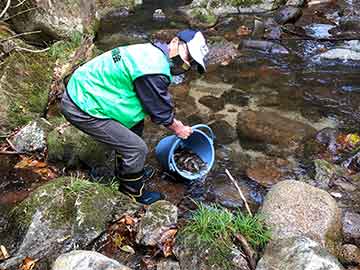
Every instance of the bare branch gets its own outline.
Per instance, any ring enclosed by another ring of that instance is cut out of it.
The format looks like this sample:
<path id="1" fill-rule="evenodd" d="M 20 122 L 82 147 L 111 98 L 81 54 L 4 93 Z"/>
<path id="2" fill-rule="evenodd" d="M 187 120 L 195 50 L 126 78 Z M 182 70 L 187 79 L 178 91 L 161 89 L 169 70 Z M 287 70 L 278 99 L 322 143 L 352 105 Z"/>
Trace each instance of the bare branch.
<path id="1" fill-rule="evenodd" d="M 22 51 L 34 53 L 42 53 L 47 51 L 51 48 L 49 48 L 38 50 L 34 50 L 26 48 L 20 47 L 15 47 L 14 49 L 17 51 Z"/>
<path id="2" fill-rule="evenodd" d="M 11 19 L 15 17 L 31 11 L 39 8 L 37 7 L 33 7 L 15 14 L 3 20 L 4 21 L 10 20 Z"/>
<path id="3" fill-rule="evenodd" d="M 26 32 L 14 35 L 10 37 L 3 39 L 0 40 L 0 43 L 13 39 L 19 37 L 33 34 L 40 33 L 42 32 L 39 30 L 36 31 Z"/>
<path id="4" fill-rule="evenodd" d="M 246 199 L 241 190 L 239 186 L 228 170 L 226 169 L 225 171 L 228 176 L 237 189 L 239 193 L 241 198 L 244 202 L 246 208 L 248 212 L 251 217 L 253 216 Z"/>
<path id="5" fill-rule="evenodd" d="M 16 8 L 20 6 L 26 2 L 28 0 L 22 0 L 22 1 L 14 6 L 11 6 L 11 8 Z"/>
<path id="6" fill-rule="evenodd" d="M 8 0 L 6 5 L 4 9 L 0 14 L 0 18 L 4 16 L 10 6 L 11 2 L 11 0 Z"/>

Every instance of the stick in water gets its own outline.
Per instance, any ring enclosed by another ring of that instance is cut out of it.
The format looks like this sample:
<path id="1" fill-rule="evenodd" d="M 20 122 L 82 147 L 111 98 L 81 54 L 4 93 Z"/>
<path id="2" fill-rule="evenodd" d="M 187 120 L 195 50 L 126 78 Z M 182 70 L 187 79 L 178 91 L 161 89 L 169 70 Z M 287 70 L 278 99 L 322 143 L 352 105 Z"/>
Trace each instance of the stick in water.
<path id="1" fill-rule="evenodd" d="M 253 216 L 250 209 L 246 199 L 243 194 L 239 186 L 235 180 L 227 169 L 225 169 L 225 171 L 228 176 L 237 189 L 239 193 L 241 198 L 244 202 L 246 208 L 250 216 Z"/>

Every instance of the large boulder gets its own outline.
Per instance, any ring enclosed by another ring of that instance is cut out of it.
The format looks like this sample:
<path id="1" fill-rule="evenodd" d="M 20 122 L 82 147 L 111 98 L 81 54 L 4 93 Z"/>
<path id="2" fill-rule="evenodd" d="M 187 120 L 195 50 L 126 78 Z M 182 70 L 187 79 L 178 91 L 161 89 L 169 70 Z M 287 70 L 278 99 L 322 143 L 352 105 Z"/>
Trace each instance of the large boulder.
<path id="1" fill-rule="evenodd" d="M 59 162 L 68 167 L 78 168 L 84 165 L 90 168 L 106 167 L 109 173 L 113 173 L 114 169 L 114 164 L 111 150 L 107 146 L 96 141 L 91 137 L 76 128 L 65 122 L 65 123 L 56 128 L 48 134 L 48 160 L 52 162 Z"/>
<path id="2" fill-rule="evenodd" d="M 331 270 L 342 270 L 344 269 L 335 257 L 330 254 L 318 243 L 306 237 L 293 237 L 274 242 L 266 247 L 265 253 L 258 263 L 256 270 L 324 270 L 322 269 Z"/>
<path id="3" fill-rule="evenodd" d="M 42 53 L 28 53 L 25 55 L 15 51 L 8 56 L 0 67 L 0 100 L 1 104 L 0 113 L 0 133 L 7 133 L 12 129 L 20 125 L 26 124 L 31 120 L 35 118 L 43 112 L 46 106 L 47 98 L 52 76 L 53 69 L 55 62 L 46 52 Z"/>
<path id="4" fill-rule="evenodd" d="M 265 218 L 265 223 L 272 229 L 272 241 L 276 242 L 280 239 L 296 236 L 305 236 L 318 242 L 324 247 L 328 248 L 333 254 L 337 254 L 338 243 L 341 239 L 341 212 L 337 205 L 335 200 L 326 192 L 305 183 L 290 180 L 281 182 L 272 187 L 272 188 L 266 196 L 264 203 L 261 209 L 261 213 Z"/>
<path id="5" fill-rule="evenodd" d="M 98 269 L 105 270 L 131 270 L 131 269 L 123 265 L 118 262 L 103 255 L 93 251 L 77 250 L 62 255 L 58 257 L 52 267 L 52 270 L 100 270 Z"/>
<path id="6" fill-rule="evenodd" d="M 17 32 L 28 32 L 37 31 L 41 32 L 33 35 L 27 35 L 26 38 L 34 42 L 45 41 L 58 40 L 71 37 L 76 32 L 84 32 L 95 24 L 95 5 L 96 0 L 83 0 L 61 1 L 57 0 L 53 1 L 41 0 L 34 0 L 22 1 L 18 0 L 12 2 L 19 2 L 19 4 L 14 3 L 8 11 L 10 16 L 17 14 L 13 19 L 9 20 Z"/>
<path id="7" fill-rule="evenodd" d="M 116 190 L 112 187 L 90 182 L 82 179 L 64 177 L 52 181 L 33 192 L 29 197 L 19 204 L 12 214 L 12 226 L 17 228 L 17 233 L 16 238 L 12 241 L 18 241 L 18 248 L 12 257 L 0 265 L 0 268 L 11 269 L 18 266 L 22 259 L 28 256 L 32 258 L 42 258 L 40 262 L 51 264 L 58 256 L 71 250 L 75 247 L 81 249 L 86 248 L 105 231 L 108 222 L 112 220 L 114 215 L 121 216 L 125 214 L 132 214 L 142 206 L 135 203 L 129 198 Z"/>
<path id="8" fill-rule="evenodd" d="M 238 113 L 237 120 L 237 129 L 240 139 L 243 138 L 268 144 L 280 145 L 279 146 L 293 149 L 298 147 L 305 138 L 312 136 L 316 133 L 315 129 L 309 125 L 295 120 L 292 120 L 277 113 L 265 111 L 256 111 L 247 110 Z"/>

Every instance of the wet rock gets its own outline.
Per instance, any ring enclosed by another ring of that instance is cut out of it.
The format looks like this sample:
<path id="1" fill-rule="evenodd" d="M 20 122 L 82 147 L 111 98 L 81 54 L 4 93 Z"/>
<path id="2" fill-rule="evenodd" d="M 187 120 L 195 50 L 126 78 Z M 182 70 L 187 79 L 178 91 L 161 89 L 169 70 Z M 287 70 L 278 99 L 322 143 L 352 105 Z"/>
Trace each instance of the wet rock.
<path id="1" fill-rule="evenodd" d="M 344 241 L 347 243 L 353 243 L 359 246 L 360 244 L 360 214 L 352 212 L 346 212 L 344 215 L 342 220 L 343 228 Z"/>
<path id="2" fill-rule="evenodd" d="M 225 105 L 225 103 L 224 99 L 219 98 L 212 96 L 204 96 L 199 99 L 199 103 L 200 103 L 209 108 L 215 112 L 219 111 L 224 109 Z"/>
<path id="3" fill-rule="evenodd" d="M 246 48 L 258 50 L 262 51 L 266 53 L 277 54 L 287 54 L 290 52 L 285 47 L 280 44 L 273 42 L 261 40 L 242 40 L 239 45 L 242 48 Z"/>
<path id="4" fill-rule="evenodd" d="M 86 248 L 105 231 L 108 222 L 110 222 L 115 214 L 121 216 L 126 213 L 132 214 L 140 208 L 140 205 L 135 203 L 125 195 L 106 186 L 89 182 L 85 180 L 64 177 L 54 180 L 47 184 L 39 188 L 26 199 L 19 204 L 13 216 L 13 227 L 17 228 L 18 233 L 14 241 L 22 240 L 16 245 L 19 247 L 11 258 L 0 265 L 0 267 L 9 268 L 16 266 L 27 256 L 34 258 L 43 258 L 50 265 L 60 254 L 65 253 L 75 248 Z"/>
<path id="5" fill-rule="evenodd" d="M 300 16 L 302 15 L 302 9 L 295 6 L 284 6 L 278 10 L 274 18 L 277 23 L 281 25 L 288 23 L 295 23 Z"/>
<path id="6" fill-rule="evenodd" d="M 265 20 L 265 26 L 266 30 L 265 34 L 265 38 L 272 40 L 280 40 L 282 32 L 281 27 L 273 18 L 269 18 Z"/>
<path id="7" fill-rule="evenodd" d="M 72 126 L 68 126 L 61 129 L 54 129 L 48 136 L 48 161 L 64 163 L 65 166 L 75 168 L 82 168 L 84 165 L 89 168 L 93 168 L 106 165 L 109 171 L 114 171 L 114 164 L 111 150 L 104 145 L 99 143 L 89 136 L 76 128 Z"/>
<path id="8" fill-rule="evenodd" d="M 246 175 L 252 180 L 256 182 L 265 187 L 269 187 L 275 184 L 284 179 L 288 170 L 289 162 L 285 160 L 278 158 L 270 158 L 268 159 L 257 159 L 250 167 L 246 169 Z"/>
<path id="9" fill-rule="evenodd" d="M 219 176 L 214 179 L 211 179 L 211 181 L 207 181 L 205 195 L 206 200 L 220 204 L 225 207 L 233 209 L 237 209 L 242 208 L 244 204 L 240 196 L 238 191 L 235 186 L 230 184 L 229 180 L 225 177 L 219 177 Z"/>
<path id="10" fill-rule="evenodd" d="M 337 129 L 331 128 L 325 128 L 321 130 L 316 134 L 316 140 L 321 144 L 326 146 L 330 151 L 334 153 L 335 152 L 337 147 L 337 143 L 336 140 L 339 134 L 339 132 Z"/>
<path id="11" fill-rule="evenodd" d="M 179 270 L 181 269 L 180 266 L 179 262 L 178 262 L 171 260 L 161 260 L 157 265 L 157 270 Z"/>
<path id="12" fill-rule="evenodd" d="M 207 65 L 211 67 L 211 65 L 226 65 L 230 63 L 239 53 L 237 49 L 237 47 L 234 43 L 223 40 L 223 41 L 212 43 L 214 44 L 209 44 L 209 52 L 206 57 L 206 61 Z"/>
<path id="13" fill-rule="evenodd" d="M 25 5 L 17 5 L 13 8 L 9 9 L 10 15 L 18 14 L 11 22 L 16 31 L 20 33 L 34 31 L 42 31 L 38 34 L 24 36 L 29 39 L 35 42 L 57 40 L 71 37 L 76 32 L 83 32 L 87 29 L 90 29 L 96 20 L 95 15 L 95 0 L 85 1 L 80 0 L 68 1 L 44 1 L 28 0 Z"/>
<path id="14" fill-rule="evenodd" d="M 153 14 L 152 17 L 154 21 L 158 21 L 161 22 L 166 20 L 166 16 L 162 9 L 156 9 Z"/>
<path id="15" fill-rule="evenodd" d="M 330 163 L 324 160 L 316 159 L 315 161 L 314 159 L 315 169 L 315 178 L 316 186 L 319 188 L 324 189 L 328 189 L 330 184 L 334 178 L 336 171 L 335 167 Z"/>
<path id="16" fill-rule="evenodd" d="M 293 237 L 271 242 L 271 244 L 267 246 L 265 253 L 258 263 L 256 270 L 265 270 L 274 269 L 279 270 L 300 269 L 323 270 L 321 269 L 334 270 L 342 270 L 344 269 L 337 259 L 330 254 L 318 243 L 306 237 Z"/>
<path id="17" fill-rule="evenodd" d="M 254 141 L 278 145 L 284 147 L 292 149 L 297 148 L 302 141 L 306 138 L 314 135 L 316 131 L 313 127 L 297 121 L 289 119 L 274 112 L 258 111 L 248 111 L 239 112 L 237 118 L 237 131 L 240 139 L 243 137 Z"/>
<path id="18" fill-rule="evenodd" d="M 357 246 L 350 244 L 346 244 L 341 247 L 341 254 L 340 256 L 341 260 L 344 264 L 348 264 L 353 265 L 353 264 L 358 265 L 360 265 L 360 250 Z"/>
<path id="19" fill-rule="evenodd" d="M 245 92 L 238 90 L 232 89 L 224 92 L 221 96 L 221 98 L 223 98 L 225 102 L 225 103 L 230 104 L 236 105 L 241 107 L 243 106 L 247 106 L 249 102 L 249 96 L 247 96 Z"/>
<path id="20" fill-rule="evenodd" d="M 265 29 L 265 25 L 263 21 L 256 19 L 254 21 L 254 25 L 251 37 L 255 39 L 260 39 L 264 37 Z"/>
<path id="21" fill-rule="evenodd" d="M 291 6 L 300 7 L 304 6 L 305 1 L 303 0 L 288 0 L 285 5 L 286 6 Z"/>
<path id="22" fill-rule="evenodd" d="M 220 144 L 227 144 L 231 143 L 237 139 L 237 136 L 236 129 L 229 124 L 229 123 L 224 120 L 219 120 L 209 125 L 210 127 L 213 131 L 216 137 L 216 142 Z"/>
<path id="23" fill-rule="evenodd" d="M 169 228 L 177 223 L 177 219 L 178 211 L 176 206 L 167 201 L 158 201 L 151 205 L 147 210 L 139 225 L 139 229 L 136 238 L 137 243 L 142 244 L 148 246 L 155 246 L 161 238 L 162 233 L 169 229 Z"/>
<path id="24" fill-rule="evenodd" d="M 340 27 L 341 31 L 355 31 L 360 32 L 360 19 L 358 15 L 348 15 L 341 18 L 339 24 L 340 22 Z"/>
<path id="25" fill-rule="evenodd" d="M 42 152 L 46 147 L 46 136 L 45 131 L 43 127 L 44 125 L 38 121 L 33 121 L 20 130 L 14 137 L 12 140 L 11 140 L 17 152 Z"/>
<path id="26" fill-rule="evenodd" d="M 98 269 L 105 270 L 131 270 L 131 269 L 123 265 L 118 262 L 103 255 L 97 252 L 91 251 L 79 250 L 75 250 L 77 251 L 72 251 L 68 253 L 64 254 L 57 258 L 51 269 L 54 270 L 100 270 Z"/>
<path id="27" fill-rule="evenodd" d="M 329 60 L 333 60 L 350 61 L 348 60 L 356 61 L 360 61 L 360 52 L 354 51 L 350 49 L 340 48 L 335 48 L 337 49 L 332 49 L 319 55 L 320 60 L 325 59 Z"/>
<path id="28" fill-rule="evenodd" d="M 272 187 L 272 188 L 266 196 L 261 211 L 265 218 L 265 222 L 272 230 L 272 241 L 276 242 L 280 239 L 296 236 L 305 236 L 318 242 L 324 247 L 336 255 L 338 242 L 341 237 L 341 212 L 335 201 L 328 193 L 324 191 L 301 182 L 293 181 L 283 181 Z"/>
<path id="29" fill-rule="evenodd" d="M 196 240 L 190 240 L 186 241 L 176 241 L 174 249 L 174 253 L 176 257 L 179 261 L 181 269 L 189 269 L 206 270 L 210 269 L 215 270 L 224 270 L 223 266 L 218 265 L 209 261 L 209 259 L 214 255 L 214 251 L 210 248 L 205 247 L 200 249 L 196 247 L 189 243 Z M 231 254 L 228 259 L 232 262 L 232 270 L 248 270 L 250 269 L 244 255 L 238 249 L 233 249 Z M 192 239 L 190 235 L 188 239 Z"/>

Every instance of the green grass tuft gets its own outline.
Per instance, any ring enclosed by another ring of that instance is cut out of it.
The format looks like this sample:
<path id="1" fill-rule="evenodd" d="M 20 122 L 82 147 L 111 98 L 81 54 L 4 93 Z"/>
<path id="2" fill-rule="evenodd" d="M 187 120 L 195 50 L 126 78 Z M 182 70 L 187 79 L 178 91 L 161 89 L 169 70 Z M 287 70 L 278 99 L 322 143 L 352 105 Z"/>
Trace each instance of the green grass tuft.
<path id="1" fill-rule="evenodd" d="M 213 253 L 209 257 L 209 263 L 218 265 L 224 269 L 232 269 L 231 257 L 231 253 L 233 249 L 235 236 L 239 234 L 243 235 L 255 250 L 263 248 L 270 239 L 271 235 L 269 230 L 264 225 L 263 220 L 259 215 L 251 216 L 245 215 L 240 212 L 233 213 L 223 207 L 213 204 L 209 206 L 199 203 L 198 208 L 193 214 L 192 218 L 189 221 L 179 233 L 179 239 L 187 245 L 199 250 L 206 248 Z"/>

